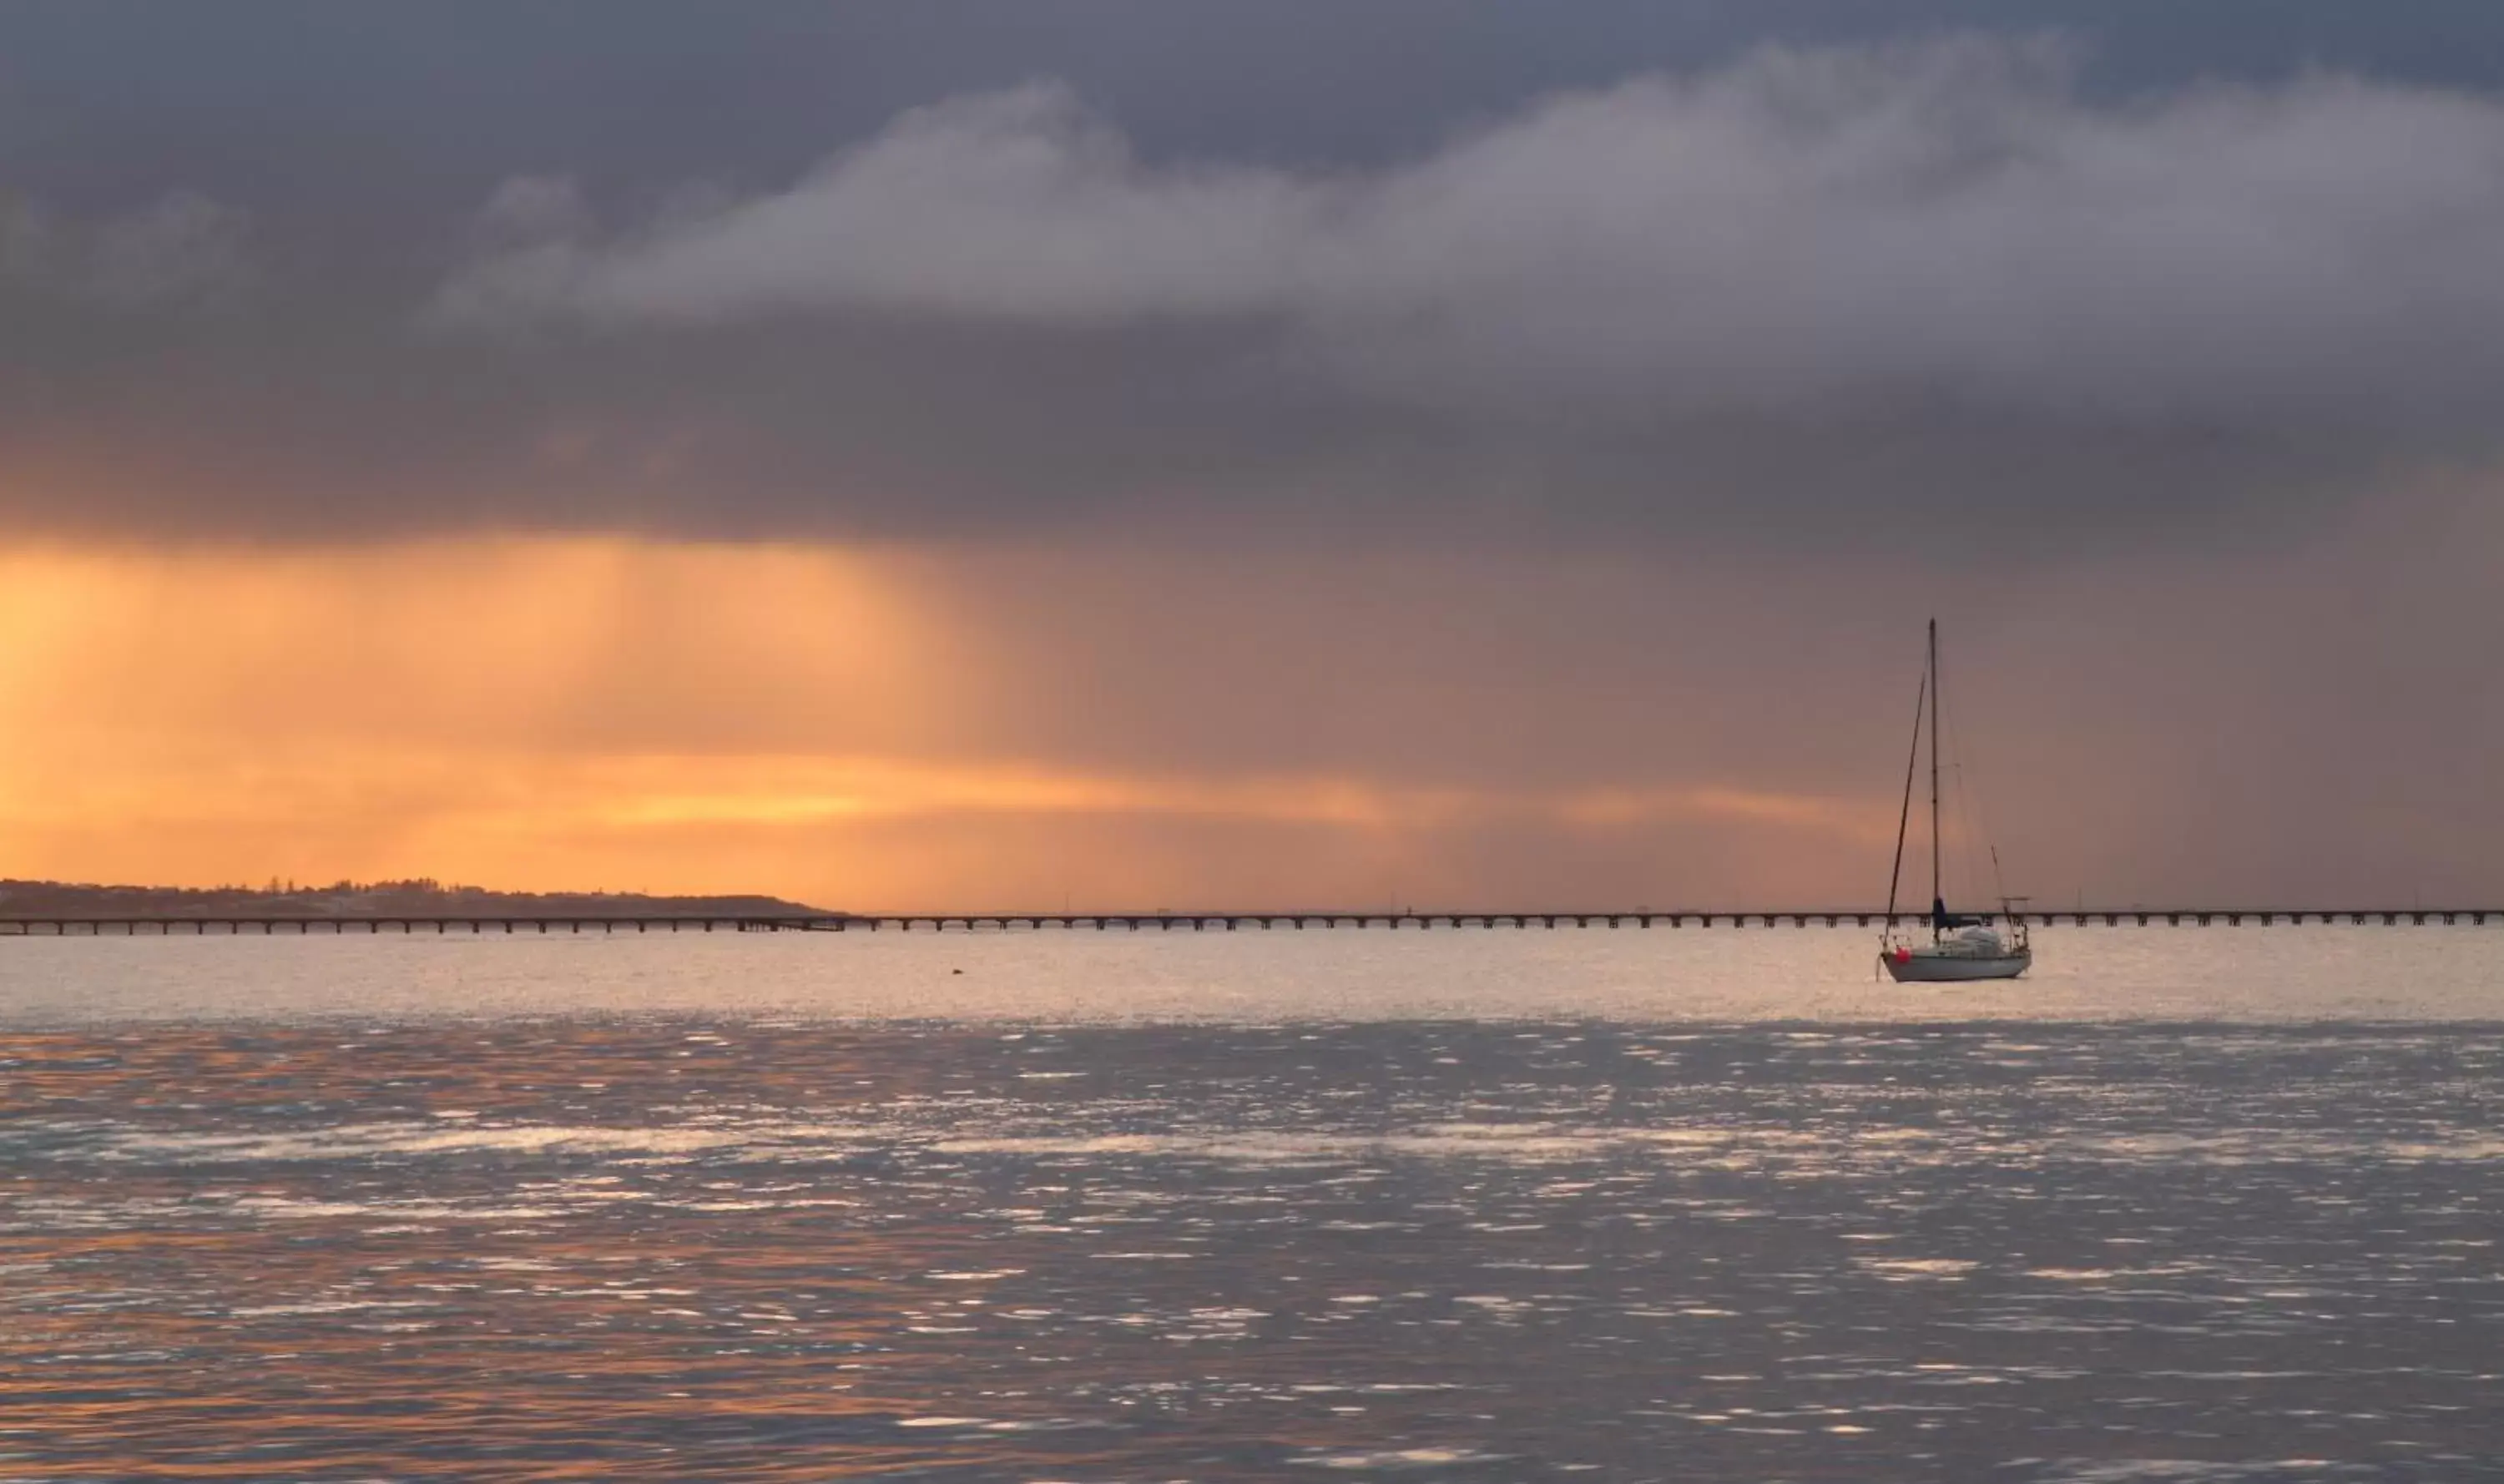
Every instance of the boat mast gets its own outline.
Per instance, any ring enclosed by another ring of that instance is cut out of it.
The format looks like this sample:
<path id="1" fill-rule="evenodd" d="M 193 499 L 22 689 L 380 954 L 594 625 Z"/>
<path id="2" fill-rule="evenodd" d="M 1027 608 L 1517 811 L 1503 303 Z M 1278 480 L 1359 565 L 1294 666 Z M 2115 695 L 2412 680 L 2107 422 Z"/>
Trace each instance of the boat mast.
<path id="1" fill-rule="evenodd" d="M 1910 802 L 1919 762 L 1923 728 L 1923 710 L 1929 693 L 1930 677 L 1926 667 L 1917 695 L 1915 714 L 1899 813 L 1898 833 L 1895 842 L 1887 903 L 1886 931 L 1891 936 L 1895 928 L 1902 857 L 1908 835 Z"/>
<path id="2" fill-rule="evenodd" d="M 1946 916 L 1941 886 L 1941 846 L 1939 828 L 1940 778 L 1939 758 L 1939 690 L 1936 619 L 1929 621 L 1928 642 L 1930 763 L 1930 826 L 1933 889 L 1932 922 L 1934 941 L 1942 934 Z"/>

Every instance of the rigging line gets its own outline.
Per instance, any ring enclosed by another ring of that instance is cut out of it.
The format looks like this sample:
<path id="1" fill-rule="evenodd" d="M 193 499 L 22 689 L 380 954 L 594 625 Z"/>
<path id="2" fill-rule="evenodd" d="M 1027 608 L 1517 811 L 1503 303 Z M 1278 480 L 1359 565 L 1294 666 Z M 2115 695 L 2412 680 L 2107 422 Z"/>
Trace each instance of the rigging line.
<path id="1" fill-rule="evenodd" d="M 1926 666 L 1917 694 L 1913 738 L 1909 753 L 1889 889 L 1886 931 L 1891 932 L 1897 902 L 1901 867 L 1909 823 L 1909 810 L 1920 752 L 1924 707 L 1929 695 L 1930 675 Z"/>
<path id="2" fill-rule="evenodd" d="M 1932 901 L 1930 905 L 1932 935 L 1935 942 L 1943 930 L 1944 906 L 1942 899 L 1940 873 L 1941 845 L 1939 823 L 1939 753 L 1940 681 L 1938 658 L 1937 621 L 1933 615 L 1928 625 L 1928 676 L 1930 692 L 1930 789 Z"/>
<path id="3" fill-rule="evenodd" d="M 1996 839 L 1989 824 L 1985 790 L 1979 783 L 1972 786 L 1973 801 L 1972 806 L 1975 827 L 1991 867 L 1994 895 L 2005 909 L 2007 902 L 2004 876 L 1997 849 Z"/>
<path id="4" fill-rule="evenodd" d="M 1961 841 L 1964 861 L 1973 885 L 1979 888 L 1981 872 L 1972 855 L 1977 841 L 1989 858 L 1994 899 L 2005 906 L 2007 900 L 2004 878 L 1987 813 L 1987 792 L 1981 783 L 1968 784 L 1968 776 L 1974 769 L 1963 747 L 1957 721 L 1951 708 L 1943 722 L 1943 733 L 1961 740 L 1950 747 L 1957 778 L 1957 792 L 1961 827 L 1970 832 L 1970 837 Z"/>
<path id="5" fill-rule="evenodd" d="M 1977 899 L 1981 897 L 1982 875 L 1976 853 L 1978 844 L 1987 844 L 1980 822 L 1979 810 L 1972 798 L 1964 766 L 1961 762 L 1956 769 L 1956 803 L 1957 856 L 1965 889 Z"/>
<path id="6" fill-rule="evenodd" d="M 1943 692 L 1933 698 L 1933 747 L 1939 772 L 1949 777 L 1940 791 L 1940 811 L 1935 823 L 1939 835 L 1935 847 L 1946 861 L 1941 883 L 1957 885 L 1962 900 L 1970 884 L 1970 866 L 1966 849 L 1967 824 L 1960 753 L 1954 743 L 1956 716 L 1952 708 L 1945 707 Z"/>
<path id="7" fill-rule="evenodd" d="M 1980 876 L 1974 856 L 1975 841 L 1981 829 L 1980 815 L 1968 788 L 1966 764 L 1955 711 L 1943 707 L 1940 722 L 1940 742 L 1950 759 L 1947 768 L 1953 776 L 1952 801 L 1947 822 L 1955 843 L 1951 854 L 1956 870 L 1955 880 L 1969 901 L 1979 896 Z"/>

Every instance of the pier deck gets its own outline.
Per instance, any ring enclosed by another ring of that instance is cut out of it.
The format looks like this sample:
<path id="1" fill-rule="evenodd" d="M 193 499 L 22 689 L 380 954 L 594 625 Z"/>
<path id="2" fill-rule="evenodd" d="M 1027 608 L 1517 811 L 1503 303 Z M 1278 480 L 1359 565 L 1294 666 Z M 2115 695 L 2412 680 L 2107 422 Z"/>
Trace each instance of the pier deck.
<path id="1" fill-rule="evenodd" d="M 297 915 L 0 917 L 0 936 L 427 935 L 532 936 L 638 933 L 959 931 L 1192 931 L 1374 929 L 1648 929 L 1920 925 L 1926 913 L 1840 909 L 1771 911 L 1154 913 L 852 915 L 748 916 L 691 915 L 313 917 Z M 2160 909 L 2137 908 L 2031 911 L 2017 915 L 2034 926 L 2265 926 L 2305 924 L 2504 926 L 2504 909 Z"/>

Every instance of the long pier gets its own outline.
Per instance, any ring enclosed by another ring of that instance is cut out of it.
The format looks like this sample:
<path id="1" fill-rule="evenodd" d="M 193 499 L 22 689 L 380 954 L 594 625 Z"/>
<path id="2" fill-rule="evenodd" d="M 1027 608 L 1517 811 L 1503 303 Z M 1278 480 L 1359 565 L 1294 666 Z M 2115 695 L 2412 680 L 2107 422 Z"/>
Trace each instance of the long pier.
<path id="1" fill-rule="evenodd" d="M 1917 926 L 1929 919 L 1927 913 L 1838 909 L 1772 911 L 1106 913 L 917 914 L 735 916 L 676 915 L 512 917 L 480 915 L 352 917 L 286 915 L 0 917 L 0 937 L 85 936 L 602 935 L 698 932 L 1192 931 L 1376 929 L 1642 929 Z M 2504 908 L 2199 909 L 2131 907 L 2025 912 L 2014 915 L 2030 925 L 2048 926 L 2504 925 Z"/>

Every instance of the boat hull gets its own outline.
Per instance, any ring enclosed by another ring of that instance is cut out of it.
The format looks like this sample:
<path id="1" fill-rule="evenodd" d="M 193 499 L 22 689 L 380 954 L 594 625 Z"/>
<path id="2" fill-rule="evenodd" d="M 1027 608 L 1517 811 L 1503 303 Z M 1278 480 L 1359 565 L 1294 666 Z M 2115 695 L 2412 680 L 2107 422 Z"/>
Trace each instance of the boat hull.
<path id="1" fill-rule="evenodd" d="M 1881 953 L 1880 962 L 1895 983 L 1953 983 L 2016 979 L 2032 966 L 2032 949 L 2019 949 L 2010 953 L 1991 955 L 1940 953 L 1916 950 L 1908 954 Z"/>

